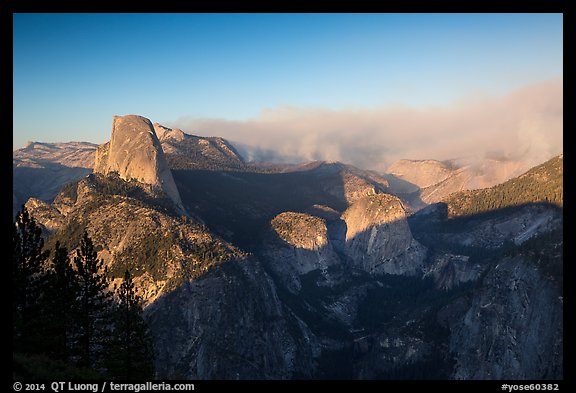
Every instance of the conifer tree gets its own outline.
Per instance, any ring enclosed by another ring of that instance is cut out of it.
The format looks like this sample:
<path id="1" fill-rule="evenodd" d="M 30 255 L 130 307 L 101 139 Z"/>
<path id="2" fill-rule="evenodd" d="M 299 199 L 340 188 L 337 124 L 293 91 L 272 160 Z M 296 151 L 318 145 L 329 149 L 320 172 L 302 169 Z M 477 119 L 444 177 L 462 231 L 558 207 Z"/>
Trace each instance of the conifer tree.
<path id="1" fill-rule="evenodd" d="M 67 248 L 60 245 L 60 242 L 56 242 L 54 253 L 48 273 L 48 283 L 46 291 L 47 300 L 45 314 L 45 323 L 46 339 L 49 345 L 48 352 L 53 359 L 60 360 L 67 362 L 71 353 L 77 329 L 75 325 L 75 321 L 73 317 L 78 310 L 78 301 L 79 287 L 76 272 L 71 265 Z"/>
<path id="2" fill-rule="evenodd" d="M 103 260 L 98 258 L 92 241 L 85 230 L 74 260 L 78 281 L 78 309 L 75 315 L 79 330 L 78 347 L 79 366 L 101 370 L 106 340 L 111 328 L 111 319 L 112 301 L 111 294 L 108 290 L 109 282 L 107 274 L 107 269 L 103 264 Z"/>
<path id="3" fill-rule="evenodd" d="M 43 338 L 39 333 L 40 316 L 42 307 L 41 302 L 45 299 L 43 295 L 44 276 L 44 265 L 50 253 L 42 249 L 44 244 L 40 228 L 29 214 L 27 208 L 23 205 L 21 210 L 17 215 L 13 228 L 13 257 L 12 274 L 13 284 L 12 288 L 13 324 L 13 346 L 14 352 L 24 352 L 31 353 L 38 352 Z"/>
<path id="4" fill-rule="evenodd" d="M 153 357 L 152 342 L 145 322 L 142 315 L 141 297 L 136 294 L 131 274 L 126 269 L 122 283 L 117 291 L 118 304 L 115 311 L 114 331 L 111 336 L 110 349 L 108 356 L 108 371 L 115 379 L 153 379 Z"/>

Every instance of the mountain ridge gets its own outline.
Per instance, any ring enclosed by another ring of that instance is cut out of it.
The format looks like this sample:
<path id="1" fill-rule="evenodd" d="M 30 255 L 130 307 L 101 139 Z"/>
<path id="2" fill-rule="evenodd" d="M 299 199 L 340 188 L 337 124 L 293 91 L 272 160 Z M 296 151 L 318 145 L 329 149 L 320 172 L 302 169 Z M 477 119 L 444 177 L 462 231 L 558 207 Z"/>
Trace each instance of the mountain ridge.
<path id="1" fill-rule="evenodd" d="M 476 157 L 466 157 L 441 161 L 435 160 L 411 160 L 405 159 L 396 161 L 387 170 L 387 175 L 399 193 L 406 194 L 406 193 L 418 195 L 419 199 L 426 204 L 431 204 L 442 200 L 451 193 L 466 190 L 472 190 L 486 188 L 502 183 L 521 174 L 530 168 L 527 162 L 520 160 L 498 159 L 488 157 L 480 159 Z"/>
<path id="2" fill-rule="evenodd" d="M 239 170 L 244 169 L 245 165 L 244 160 L 231 143 L 220 137 L 202 137 L 186 133 L 181 130 L 176 128 L 172 129 L 161 125 L 158 123 L 154 123 L 154 128 L 165 151 L 169 164 L 172 169 L 190 169 Z"/>
<path id="3" fill-rule="evenodd" d="M 161 141 L 169 141 L 176 150 L 179 141 L 190 140 L 184 132 L 138 120 L 135 133 L 121 134 L 119 146 L 136 146 L 121 142 L 136 135 L 157 138 L 132 155 L 119 155 L 109 163 L 112 142 L 100 150 L 98 170 L 63 187 L 51 203 L 31 198 L 26 206 L 48 236 L 45 246 L 50 249 L 59 240 L 72 254 L 84 230 L 90 233 L 116 284 L 125 268 L 131 270 L 138 293 L 146 300 L 145 314 L 155 345 L 157 379 L 559 379 L 563 378 L 562 206 L 552 205 L 562 187 L 563 165 L 546 163 L 494 188 L 456 193 L 422 209 L 413 209 L 404 196 L 390 194 L 395 185 L 376 174 L 341 163 L 317 162 L 258 171 L 248 165 L 239 171 L 216 159 L 214 167 L 169 169 L 187 215 L 180 215 L 167 193 L 153 189 L 137 171 L 157 176 L 158 154 L 164 153 Z M 496 204 L 503 188 L 518 199 L 519 205 Z M 487 211 L 466 211 L 469 206 L 480 207 L 487 194 L 494 203 Z M 194 146 L 207 146 L 216 154 L 217 148 L 194 138 Z M 451 214 L 450 206 L 463 206 L 461 213 Z M 134 167 L 140 160 L 148 160 L 143 167 Z"/>

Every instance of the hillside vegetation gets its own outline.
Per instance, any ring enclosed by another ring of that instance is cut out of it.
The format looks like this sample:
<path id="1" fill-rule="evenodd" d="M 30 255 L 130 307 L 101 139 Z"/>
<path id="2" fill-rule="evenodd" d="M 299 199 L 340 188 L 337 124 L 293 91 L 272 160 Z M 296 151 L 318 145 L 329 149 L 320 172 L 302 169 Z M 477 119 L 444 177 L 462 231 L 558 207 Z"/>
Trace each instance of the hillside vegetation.
<path id="1" fill-rule="evenodd" d="M 563 207 L 563 155 L 561 154 L 531 169 L 522 175 L 490 188 L 471 191 L 465 191 L 454 193 L 447 197 L 445 201 L 448 207 L 448 213 L 450 217 L 476 214 L 498 209 L 530 203 L 544 202 Z"/>
<path id="2" fill-rule="evenodd" d="M 147 193 L 142 184 L 135 181 L 125 182 L 115 176 L 104 176 L 97 174 L 88 177 L 65 188 L 56 199 L 52 210 L 62 212 L 55 225 L 55 233 L 47 241 L 47 246 L 52 247 L 57 241 L 72 251 L 78 246 L 83 232 L 87 231 L 100 247 L 99 251 L 109 269 L 111 279 L 120 279 L 125 269 L 129 269 L 134 276 L 136 288 L 147 303 L 162 293 L 177 287 L 186 281 L 199 277 L 210 269 L 233 258 L 242 258 L 246 255 L 236 248 L 214 236 L 201 224 L 186 216 L 178 216 L 163 204 L 164 200 Z M 52 218 L 47 215 L 42 215 L 38 207 L 33 212 L 43 227 L 48 223 L 43 217 Z"/>

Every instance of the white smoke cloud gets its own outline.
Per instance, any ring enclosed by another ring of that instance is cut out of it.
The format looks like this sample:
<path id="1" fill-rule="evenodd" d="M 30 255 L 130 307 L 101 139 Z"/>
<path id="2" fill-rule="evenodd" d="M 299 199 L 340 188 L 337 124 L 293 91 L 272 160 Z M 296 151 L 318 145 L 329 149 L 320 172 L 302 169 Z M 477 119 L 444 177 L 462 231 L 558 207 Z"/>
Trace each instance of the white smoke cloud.
<path id="1" fill-rule="evenodd" d="M 562 80 L 553 80 L 541 84 L 524 87 L 503 97 L 466 99 L 449 106 L 433 108 L 415 108 L 399 106 L 360 110 L 335 110 L 316 108 L 283 107 L 263 110 L 256 118 L 244 122 L 212 119 L 181 118 L 169 125 L 183 129 L 190 133 L 208 136 L 221 136 L 237 144 L 249 160 L 281 160 L 295 162 L 315 160 L 341 161 L 365 168 L 382 170 L 398 159 L 436 159 L 441 160 L 462 157 L 472 157 L 497 156 L 527 161 L 535 165 L 561 152 L 563 140 L 563 89 Z"/>

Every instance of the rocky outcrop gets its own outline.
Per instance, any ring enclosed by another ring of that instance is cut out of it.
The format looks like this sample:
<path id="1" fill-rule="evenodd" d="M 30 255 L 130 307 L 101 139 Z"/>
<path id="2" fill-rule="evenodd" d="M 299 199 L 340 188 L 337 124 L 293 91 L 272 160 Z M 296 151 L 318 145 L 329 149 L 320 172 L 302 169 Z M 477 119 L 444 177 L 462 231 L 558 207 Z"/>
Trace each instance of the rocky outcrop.
<path id="1" fill-rule="evenodd" d="M 121 179 L 128 180 L 134 179 L 140 182 L 151 186 L 153 190 L 165 193 L 173 202 L 178 212 L 184 214 L 185 210 L 182 204 L 179 193 L 173 178 L 162 148 L 150 120 L 136 115 L 128 115 L 126 116 L 114 116 L 111 138 L 110 142 L 99 146 L 96 152 L 94 172 L 106 175 L 115 171 Z"/>
<path id="2" fill-rule="evenodd" d="M 356 266 L 370 273 L 407 274 L 411 275 L 421 271 L 425 254 L 425 248 L 415 240 L 412 236 L 401 201 L 396 197 L 386 194 L 378 194 L 360 199 L 346 210 L 342 216 L 347 226 L 346 239 L 346 252 Z"/>
<path id="3" fill-rule="evenodd" d="M 271 221 L 271 227 L 277 239 L 265 245 L 265 257 L 272 269 L 284 278 L 284 285 L 297 292 L 300 288 L 300 281 L 299 277 L 315 270 L 319 270 L 326 280 L 331 281 L 327 272 L 330 265 L 341 264 L 373 274 L 417 275 L 424 272 L 424 260 L 427 250 L 413 238 L 406 217 L 406 213 L 399 198 L 386 194 L 376 194 L 363 197 L 358 200 L 339 217 L 333 209 L 318 205 L 310 209 L 311 214 L 292 212 L 285 212 L 278 215 Z"/>
<path id="4" fill-rule="evenodd" d="M 301 288 L 301 276 L 316 270 L 326 277 L 328 266 L 340 263 L 340 258 L 335 252 L 329 237 L 326 220 L 309 214 L 292 212 L 285 212 L 276 216 L 271 222 L 271 228 L 270 241 L 265 244 L 263 250 L 264 259 L 269 267 L 289 290 L 295 293 L 299 292 Z"/>
<path id="5" fill-rule="evenodd" d="M 337 285 L 338 280 L 330 275 L 330 266 L 342 266 L 363 271 L 371 275 L 389 274 L 400 275 L 416 275 L 425 273 L 424 264 L 426 249 L 413 238 L 406 218 L 406 213 L 399 199 L 387 194 L 376 194 L 363 197 L 357 201 L 341 215 L 332 209 L 321 205 L 315 205 L 309 209 L 310 213 L 286 212 L 277 215 L 270 223 L 272 233 L 264 243 L 262 255 L 267 264 L 287 289 L 296 294 L 302 289 L 302 276 L 316 271 L 323 282 L 323 286 Z"/>
<path id="6" fill-rule="evenodd" d="M 438 289 L 446 290 L 450 290 L 461 284 L 477 280 L 485 268 L 479 264 L 470 261 L 470 257 L 465 255 L 456 255 L 448 253 L 440 253 L 431 257 L 432 263 L 425 268 L 425 277 L 429 276 L 433 277 Z"/>
<path id="7" fill-rule="evenodd" d="M 40 225 L 43 231 L 43 235 L 47 237 L 53 235 L 63 225 L 65 218 L 63 214 L 55 207 L 41 200 L 34 198 L 30 198 L 25 205 L 28 211 L 32 214 L 34 218 Z"/>
<path id="8" fill-rule="evenodd" d="M 279 237 L 292 246 L 309 250 L 318 250 L 324 247 L 328 244 L 328 238 L 327 229 L 325 221 L 321 218 L 302 213 L 290 212 L 285 212 L 276 216 L 271 223 L 272 227 Z"/>
<path id="9" fill-rule="evenodd" d="M 183 131 L 177 128 L 170 128 L 162 126 L 158 123 L 154 123 L 153 126 L 157 136 L 161 143 L 166 141 L 179 142 L 185 140 L 185 135 Z M 172 146 L 168 144 L 169 148 L 165 149 L 165 153 L 169 153 Z"/>

